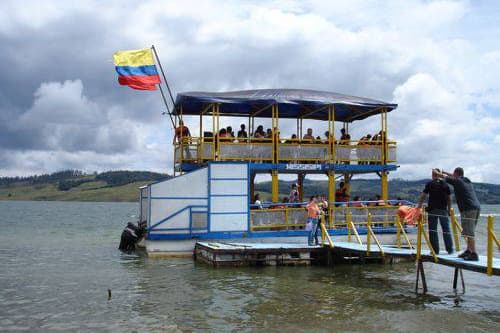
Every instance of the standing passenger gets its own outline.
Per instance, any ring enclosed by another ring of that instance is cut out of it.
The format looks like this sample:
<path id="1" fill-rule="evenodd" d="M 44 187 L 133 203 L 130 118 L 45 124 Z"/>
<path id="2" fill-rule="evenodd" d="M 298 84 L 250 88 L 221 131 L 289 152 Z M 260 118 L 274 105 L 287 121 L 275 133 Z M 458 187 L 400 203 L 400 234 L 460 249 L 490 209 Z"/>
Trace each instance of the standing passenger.
<path id="1" fill-rule="evenodd" d="M 439 177 L 443 178 L 446 182 L 454 187 L 455 198 L 460 212 L 462 228 L 462 234 L 465 238 L 467 242 L 467 250 L 458 256 L 465 260 L 470 261 L 477 261 L 479 260 L 475 245 L 475 230 L 480 213 L 480 204 L 478 200 L 473 186 L 470 180 L 464 176 L 464 171 L 462 167 L 457 167 L 452 174 L 444 171 L 440 172 L 436 170 Z"/>
<path id="2" fill-rule="evenodd" d="M 310 199 L 310 200 L 306 206 L 306 208 L 308 216 L 306 224 L 306 230 L 309 231 L 308 236 L 308 243 L 309 247 L 314 245 L 313 239 L 315 234 L 318 227 L 318 220 L 320 212 L 320 210 L 317 204 L 316 199 L 313 195 Z"/>
<path id="3" fill-rule="evenodd" d="M 441 225 L 446 250 L 449 254 L 453 254 L 453 243 L 450 231 L 448 212 L 451 207 L 450 188 L 444 181 L 440 179 L 438 174 L 439 170 L 432 170 L 432 180 L 426 184 L 418 203 L 418 208 L 421 208 L 423 203 L 425 200 L 427 195 L 429 196 L 427 209 L 428 215 L 428 219 L 429 237 L 431 245 L 435 252 L 439 255 L 439 240 L 437 228 L 438 221 Z"/>
<path id="4" fill-rule="evenodd" d="M 293 183 L 295 184 L 292 184 L 290 193 L 288 198 L 290 203 L 294 203 L 299 202 L 299 193 L 298 189 L 299 185 L 297 183 Z"/>

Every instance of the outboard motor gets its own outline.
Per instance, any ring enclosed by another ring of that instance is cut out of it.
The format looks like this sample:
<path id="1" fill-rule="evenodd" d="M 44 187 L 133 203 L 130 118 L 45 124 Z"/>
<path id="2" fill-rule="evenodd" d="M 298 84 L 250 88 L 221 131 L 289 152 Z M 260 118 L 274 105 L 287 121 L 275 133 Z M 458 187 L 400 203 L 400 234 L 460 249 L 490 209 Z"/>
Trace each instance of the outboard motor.
<path id="1" fill-rule="evenodd" d="M 131 252 L 135 250 L 135 246 L 146 233 L 146 222 L 141 222 L 137 225 L 131 222 L 128 222 L 125 228 L 122 233 L 119 248 L 122 252 Z"/>

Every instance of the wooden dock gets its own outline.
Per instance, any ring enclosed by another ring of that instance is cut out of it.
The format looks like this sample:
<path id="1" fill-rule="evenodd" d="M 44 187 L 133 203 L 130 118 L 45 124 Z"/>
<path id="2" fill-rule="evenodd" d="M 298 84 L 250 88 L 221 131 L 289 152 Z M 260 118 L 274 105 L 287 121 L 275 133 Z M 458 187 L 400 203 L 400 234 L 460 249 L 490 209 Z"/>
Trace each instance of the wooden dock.
<path id="1" fill-rule="evenodd" d="M 327 253 L 327 248 L 323 246 L 308 246 L 304 244 L 276 243 L 243 243 L 221 242 L 199 242 L 195 244 L 194 255 L 196 260 L 216 266 L 268 266 L 291 265 L 308 265 L 320 262 Z"/>

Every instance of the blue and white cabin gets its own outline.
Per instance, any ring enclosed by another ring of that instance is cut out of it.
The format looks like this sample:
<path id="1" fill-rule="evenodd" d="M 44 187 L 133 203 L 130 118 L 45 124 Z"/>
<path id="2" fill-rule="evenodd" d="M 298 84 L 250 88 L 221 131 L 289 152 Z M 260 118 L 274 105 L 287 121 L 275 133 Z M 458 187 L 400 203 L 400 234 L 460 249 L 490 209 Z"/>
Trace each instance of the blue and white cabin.
<path id="1" fill-rule="evenodd" d="M 145 246 L 149 254 L 172 255 L 191 255 L 196 240 L 239 240 L 272 241 L 279 237 L 283 241 L 305 241 L 306 232 L 304 228 L 306 212 L 303 206 L 303 192 L 299 191 L 299 203 L 279 203 L 278 174 L 294 174 L 300 189 L 307 174 L 325 174 L 328 178 L 328 209 L 325 209 L 324 223 L 331 235 L 341 237 L 350 234 L 350 223 L 358 225 L 361 234 L 369 213 L 378 233 L 395 234 L 396 202 L 389 197 L 387 182 L 388 172 L 396 170 L 396 142 L 387 139 L 387 114 L 395 109 L 398 105 L 370 99 L 319 91 L 284 89 L 269 89 L 218 93 L 192 92 L 178 93 L 174 113 L 178 136 L 174 142 L 174 178 L 150 184 L 140 189 L 140 219 L 147 222 L 148 230 Z M 375 203 L 352 202 L 336 198 L 335 180 L 342 178 L 349 194 L 349 182 L 354 175 L 371 174 L 380 176 L 380 199 Z M 250 135 L 239 137 L 228 135 L 220 124 L 220 117 L 242 117 L 247 123 L 247 133 L 256 133 L 256 119 L 264 118 L 272 119 L 271 133 L 264 135 Z M 351 123 L 379 116 L 377 123 L 381 126 L 376 138 L 363 138 L 352 141 L 348 136 L 335 138 L 335 127 L 340 124 L 347 134 Z M 258 207 L 252 204 L 254 196 L 254 181 L 257 174 L 271 174 L 271 199 Z M 321 139 L 304 137 L 302 125 L 306 119 L 322 120 L 330 135 Z M 291 119 L 296 122 L 297 138 L 281 137 L 280 124 Z M 181 128 L 191 116 L 199 122 L 199 135 L 194 137 Z M 209 124 L 209 132 L 204 127 L 204 122 Z"/>

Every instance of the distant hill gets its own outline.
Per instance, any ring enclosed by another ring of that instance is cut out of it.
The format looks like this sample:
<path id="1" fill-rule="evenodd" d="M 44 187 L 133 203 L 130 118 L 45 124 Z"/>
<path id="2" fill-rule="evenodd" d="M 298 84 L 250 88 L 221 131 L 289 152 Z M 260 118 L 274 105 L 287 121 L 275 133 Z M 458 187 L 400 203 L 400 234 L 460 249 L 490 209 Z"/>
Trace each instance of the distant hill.
<path id="1" fill-rule="evenodd" d="M 399 179 L 389 180 L 389 191 L 391 199 L 400 198 L 414 202 L 418 201 L 420 195 L 426 184 L 429 180 L 424 180 L 408 181 Z M 351 196 L 359 195 L 364 200 L 368 200 L 380 192 L 380 180 L 376 179 L 356 179 L 351 181 Z M 474 187 L 479 200 L 484 204 L 500 204 L 500 185 L 483 183 L 474 183 Z M 306 179 L 303 184 L 304 197 L 319 194 L 327 196 L 328 191 L 328 182 L 311 180 Z M 271 182 L 262 182 L 255 185 L 255 192 L 259 192 L 264 200 L 270 200 L 271 196 Z M 294 181 L 279 181 L 279 189 L 280 197 L 287 196 Z"/>
<path id="2" fill-rule="evenodd" d="M 67 170 L 50 174 L 38 175 L 26 177 L 0 177 L 0 200 L 36 200 L 59 201 L 138 201 L 138 187 L 154 181 L 171 178 L 169 174 L 165 174 L 143 171 L 111 171 L 100 173 L 86 174 L 78 170 Z"/>
<path id="3" fill-rule="evenodd" d="M 0 177 L 0 200 L 34 200 L 69 201 L 138 201 L 138 187 L 142 186 L 151 182 L 171 178 L 168 174 L 157 173 L 144 171 L 110 171 L 101 173 L 87 174 L 78 170 L 66 170 L 50 174 L 38 175 L 26 177 Z M 427 180 L 408 181 L 399 179 L 389 180 L 389 188 L 390 198 L 401 198 L 416 202 Z M 380 193 L 380 181 L 376 179 L 356 179 L 351 181 L 351 192 L 353 196 L 358 194 L 364 201 L 372 198 L 375 194 Z M 500 185 L 481 183 L 474 184 L 479 200 L 484 204 L 500 204 Z M 328 182 L 305 179 L 304 184 L 304 193 L 305 197 L 316 194 L 327 195 Z M 267 201 L 271 199 L 271 182 L 262 182 L 255 185 L 255 191 L 261 194 L 262 199 Z M 279 181 L 279 187 L 280 197 L 287 196 L 293 181 Z"/>

